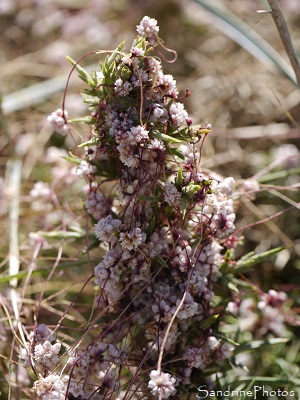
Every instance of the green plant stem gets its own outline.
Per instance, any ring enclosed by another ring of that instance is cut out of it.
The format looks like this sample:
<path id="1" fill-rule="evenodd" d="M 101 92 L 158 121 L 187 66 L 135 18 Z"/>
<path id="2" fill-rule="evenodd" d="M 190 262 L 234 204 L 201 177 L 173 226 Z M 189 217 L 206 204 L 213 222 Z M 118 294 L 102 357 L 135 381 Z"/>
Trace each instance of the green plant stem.
<path id="1" fill-rule="evenodd" d="M 298 85 L 300 85 L 300 61 L 295 50 L 290 32 L 279 4 L 277 0 L 268 0 L 269 5 L 271 9 L 272 13 L 271 13 L 285 49 L 295 73 Z"/>

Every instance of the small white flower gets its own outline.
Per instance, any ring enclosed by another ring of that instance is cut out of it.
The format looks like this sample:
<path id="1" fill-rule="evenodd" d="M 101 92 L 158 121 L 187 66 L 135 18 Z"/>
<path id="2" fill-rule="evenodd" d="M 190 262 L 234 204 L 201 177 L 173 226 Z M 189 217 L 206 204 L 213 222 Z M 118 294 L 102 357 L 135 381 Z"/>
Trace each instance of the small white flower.
<path id="1" fill-rule="evenodd" d="M 188 348 L 184 355 L 184 357 L 187 361 L 189 367 L 193 367 L 202 370 L 208 365 L 211 363 L 212 359 L 212 355 L 210 350 L 207 345 L 206 343 L 205 345 L 200 348 L 196 347 L 190 348 Z"/>
<path id="2" fill-rule="evenodd" d="M 92 165 L 88 163 L 84 160 L 82 160 L 79 165 L 76 169 L 76 175 L 83 177 L 83 176 L 91 174 L 95 174 L 97 170 L 96 166 Z"/>
<path id="3" fill-rule="evenodd" d="M 105 242 L 111 242 L 114 238 L 117 231 L 121 224 L 121 222 L 119 219 L 115 219 L 110 215 L 107 217 L 103 218 L 99 220 L 97 224 L 95 224 L 95 234 L 98 239 Z"/>
<path id="4" fill-rule="evenodd" d="M 188 118 L 188 114 L 186 110 L 185 111 L 184 106 L 183 104 L 178 102 L 174 102 L 171 106 L 169 111 L 171 116 L 172 121 L 175 126 L 178 127 L 184 123 L 185 123 L 187 118 Z"/>
<path id="5" fill-rule="evenodd" d="M 53 345 L 48 341 L 46 341 L 42 344 L 37 344 L 34 349 L 34 358 L 36 362 L 49 369 L 55 365 L 58 361 L 58 355 L 60 351 L 61 345 L 60 343 L 56 343 Z"/>
<path id="6" fill-rule="evenodd" d="M 135 145 L 142 142 L 143 141 L 147 140 L 149 137 L 148 135 L 149 131 L 148 131 L 141 126 L 139 125 L 140 126 L 131 127 L 130 131 L 127 134 L 127 139 L 130 145 Z"/>
<path id="7" fill-rule="evenodd" d="M 233 194 L 233 190 L 235 183 L 235 181 L 233 177 L 227 177 L 218 185 L 216 191 L 221 193 L 225 195 L 228 198 L 232 196 Z"/>
<path id="8" fill-rule="evenodd" d="M 154 140 L 153 138 L 148 146 L 148 149 L 155 151 L 157 151 L 164 152 L 166 148 L 165 147 L 164 143 L 158 139 L 154 138 Z"/>
<path id="9" fill-rule="evenodd" d="M 48 183 L 46 183 L 39 181 L 40 182 L 36 182 L 34 186 L 30 192 L 30 196 L 34 199 L 31 203 L 31 208 L 36 211 L 45 211 L 50 212 L 53 207 L 52 203 L 50 202 L 51 196 L 51 190 Z"/>
<path id="10" fill-rule="evenodd" d="M 246 180 L 243 180 L 242 185 L 242 190 L 246 193 L 252 195 L 251 198 L 255 199 L 255 193 L 259 191 L 260 190 L 260 186 L 257 180 L 255 179 L 250 178 Z"/>
<path id="11" fill-rule="evenodd" d="M 161 78 L 163 75 L 161 62 L 158 59 L 154 58 L 150 58 L 148 61 L 148 70 L 151 78 L 156 78 L 154 79 L 158 80 L 160 76 Z"/>
<path id="12" fill-rule="evenodd" d="M 139 160 L 137 155 L 134 154 L 133 149 L 128 143 L 123 143 L 122 141 L 117 147 L 118 150 L 120 154 L 120 159 L 122 163 L 129 167 L 137 168 L 139 164 Z"/>
<path id="13" fill-rule="evenodd" d="M 67 134 L 69 130 L 68 125 L 66 122 L 68 116 L 68 112 L 65 110 L 64 112 L 60 109 L 55 110 L 49 117 L 48 115 L 47 121 L 51 124 L 53 129 L 58 133 L 64 136 L 65 135 Z"/>
<path id="14" fill-rule="evenodd" d="M 157 20 L 154 19 L 147 16 L 145 16 L 141 21 L 139 25 L 137 25 L 137 31 L 141 36 L 146 38 L 150 44 L 154 44 L 157 38 L 159 28 L 157 25 Z"/>
<path id="15" fill-rule="evenodd" d="M 144 51 L 143 49 L 138 47 L 135 47 L 131 49 L 131 52 L 135 57 L 144 56 Z"/>
<path id="16" fill-rule="evenodd" d="M 51 374 L 44 378 L 40 375 L 38 380 L 34 382 L 34 385 L 32 391 L 39 397 L 33 397 L 39 400 L 64 400 L 66 395 L 67 381 L 60 378 L 60 376 L 55 374 Z"/>
<path id="17" fill-rule="evenodd" d="M 208 339 L 208 344 L 209 348 L 213 351 L 217 350 L 220 346 L 220 340 L 217 340 L 215 337 L 211 336 Z"/>
<path id="18" fill-rule="evenodd" d="M 127 96 L 132 89 L 133 88 L 130 82 L 125 81 L 125 82 L 120 78 L 115 81 L 115 85 L 114 89 L 116 93 L 117 93 L 122 97 L 123 97 Z"/>
<path id="19" fill-rule="evenodd" d="M 193 316 L 198 313 L 199 308 L 199 304 L 194 301 L 193 298 L 190 293 L 187 293 L 184 302 L 177 315 L 177 318 L 181 320 L 187 319 Z M 178 307 L 181 302 L 181 300 L 179 297 L 176 301 L 176 305 L 172 308 L 171 312 L 173 314 L 177 311 Z"/>
<path id="20" fill-rule="evenodd" d="M 231 357 L 232 353 L 234 349 L 234 346 L 233 346 L 227 342 L 224 342 L 219 348 L 217 352 L 216 356 L 219 361 L 222 361 Z"/>
<path id="21" fill-rule="evenodd" d="M 166 185 L 165 190 L 165 194 L 164 199 L 169 205 L 174 206 L 178 206 L 180 203 L 181 197 L 181 193 L 179 192 L 174 184 L 167 182 Z"/>
<path id="22" fill-rule="evenodd" d="M 158 120 L 164 113 L 164 109 L 159 107 L 156 107 L 153 112 L 153 114 Z"/>
<path id="23" fill-rule="evenodd" d="M 67 162 L 64 159 L 68 154 L 66 150 L 58 148 L 54 146 L 52 146 L 48 148 L 46 152 L 46 156 L 45 161 L 48 163 L 56 163 L 60 165 Z"/>
<path id="24" fill-rule="evenodd" d="M 119 240 L 121 243 L 122 248 L 125 250 L 130 250 L 135 249 L 145 241 L 145 235 L 141 230 L 140 228 L 135 228 L 128 232 L 123 232 L 120 234 L 120 238 Z"/>
<path id="25" fill-rule="evenodd" d="M 272 157 L 276 162 L 280 162 L 282 166 L 283 169 L 289 169 L 294 167 L 298 167 L 299 163 L 300 152 L 296 146 L 292 144 L 284 144 L 277 147 L 276 147 L 272 155 Z"/>
<path id="26" fill-rule="evenodd" d="M 229 302 L 226 308 L 226 312 L 227 312 L 235 316 L 238 314 L 239 308 L 237 303 L 233 302 Z"/>
<path id="27" fill-rule="evenodd" d="M 140 68 L 136 68 L 134 71 L 134 73 L 131 78 L 132 85 L 135 87 L 140 87 L 142 84 L 143 83 L 148 81 L 149 77 L 148 73 L 144 70 Z M 133 57 L 131 65 L 134 67 L 137 62 L 138 59 Z M 135 65 L 134 62 L 134 61 L 136 61 Z"/>
<path id="28" fill-rule="evenodd" d="M 164 75 L 163 75 L 159 82 L 161 86 L 163 86 L 165 94 L 168 95 L 172 97 L 177 98 L 179 93 L 178 92 L 176 85 L 176 82 L 172 75 L 168 74 Z"/>
<path id="29" fill-rule="evenodd" d="M 101 192 L 91 191 L 90 192 L 88 198 L 86 202 L 86 208 L 87 212 L 91 215 L 97 220 L 101 219 L 106 214 L 108 214 L 111 204 L 111 200 L 103 195 Z"/>
<path id="30" fill-rule="evenodd" d="M 30 192 L 30 196 L 34 198 L 43 197 L 44 197 L 48 198 L 51 194 L 51 190 L 48 183 L 44 183 L 44 182 L 39 181 L 35 183 L 33 188 Z"/>
<path id="31" fill-rule="evenodd" d="M 118 299 L 120 292 L 118 288 L 119 281 L 119 277 L 121 270 L 119 267 L 118 262 L 121 257 L 121 253 L 113 248 L 105 254 L 101 262 L 94 268 L 95 280 L 95 284 L 102 288 L 104 287 L 108 294 L 109 299 Z M 110 293 L 108 288 L 111 288 Z"/>
<path id="32" fill-rule="evenodd" d="M 176 381 L 177 380 L 168 373 L 160 372 L 160 373 L 156 370 L 152 370 L 150 374 L 150 380 L 148 384 L 148 386 L 151 390 L 151 394 L 158 397 L 161 396 L 160 398 L 164 399 L 168 398 L 176 393 L 175 385 Z"/>
<path id="33" fill-rule="evenodd" d="M 165 300 L 162 300 L 158 302 L 160 303 L 154 303 L 152 306 L 152 310 L 154 314 L 155 318 L 156 321 L 160 321 L 161 319 L 167 321 L 171 319 L 172 315 L 170 311 L 171 311 L 171 307 L 170 306 Z"/>
<path id="34" fill-rule="evenodd" d="M 45 340 L 52 341 L 53 341 L 53 337 L 51 336 L 52 332 L 45 324 L 40 324 L 36 330 L 34 336 L 34 343 L 39 344 L 44 343 Z"/>

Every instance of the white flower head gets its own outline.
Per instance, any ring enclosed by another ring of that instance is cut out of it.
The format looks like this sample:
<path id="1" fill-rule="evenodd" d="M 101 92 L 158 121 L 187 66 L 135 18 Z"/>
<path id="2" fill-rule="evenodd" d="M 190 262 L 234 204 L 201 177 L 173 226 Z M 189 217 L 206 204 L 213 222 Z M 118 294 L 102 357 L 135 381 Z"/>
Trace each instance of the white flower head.
<path id="1" fill-rule="evenodd" d="M 174 206 L 178 206 L 180 203 L 181 198 L 181 194 L 173 183 L 167 182 L 166 185 L 165 189 L 165 193 L 164 200 L 170 205 Z"/>
<path id="2" fill-rule="evenodd" d="M 130 250 L 135 249 L 145 241 L 145 235 L 141 230 L 140 228 L 134 228 L 136 229 L 132 229 L 128 232 L 123 232 L 120 234 L 120 238 L 119 240 L 121 243 L 122 248 L 125 250 Z"/>
<path id="3" fill-rule="evenodd" d="M 187 293 L 184 302 L 177 315 L 177 318 L 181 320 L 187 319 L 197 314 L 200 309 L 201 312 L 201 308 L 199 306 L 199 304 L 194 301 L 193 298 L 190 293 Z M 177 310 L 182 300 L 178 298 L 176 301 L 176 304 L 171 311 L 173 315 Z"/>
<path id="4" fill-rule="evenodd" d="M 153 114 L 156 119 L 158 119 L 162 117 L 162 115 L 163 117 L 165 113 L 165 109 L 160 106 L 156 106 L 153 111 Z"/>
<path id="5" fill-rule="evenodd" d="M 44 367 L 49 369 L 55 365 L 58 361 L 58 355 L 60 351 L 61 345 L 60 343 L 55 343 L 53 346 L 49 341 L 46 341 L 42 344 L 37 344 L 34 349 L 34 357 L 35 361 Z"/>
<path id="6" fill-rule="evenodd" d="M 132 55 L 136 56 L 134 57 L 144 56 L 144 52 L 145 53 L 143 49 L 135 46 L 135 48 L 134 46 L 131 50 Z"/>
<path id="7" fill-rule="evenodd" d="M 35 397 L 36 399 L 47 400 L 64 400 L 66 395 L 66 391 L 67 383 L 65 380 L 61 379 L 59 375 L 55 374 L 50 374 L 44 378 L 40 375 L 38 380 L 34 382 L 34 385 L 32 390 L 37 397 Z"/>
<path id="8" fill-rule="evenodd" d="M 168 398 L 176 393 L 175 385 L 176 381 L 177 380 L 168 373 L 160 372 L 156 370 L 152 370 L 150 374 L 150 380 L 148 384 L 148 386 L 151 390 L 151 394 L 158 397 L 161 396 L 160 398 L 164 399 Z"/>
<path id="9" fill-rule="evenodd" d="M 91 190 L 89 194 L 85 204 L 87 212 L 91 215 L 97 220 L 99 220 L 109 213 L 109 212 L 111 205 L 111 199 L 108 198 L 104 196 L 101 192 L 97 192 L 93 190 Z"/>
<path id="10" fill-rule="evenodd" d="M 172 97 L 177 98 L 179 93 L 178 92 L 176 84 L 176 82 L 173 76 L 169 74 L 165 74 L 167 75 L 163 75 L 160 80 L 160 84 L 164 87 L 164 90 L 166 94 Z"/>
<path id="11" fill-rule="evenodd" d="M 149 149 L 153 151 L 157 151 L 164 152 L 166 150 L 165 146 L 163 142 L 156 138 L 153 138 L 148 146 L 148 150 Z"/>
<path id="12" fill-rule="evenodd" d="M 115 219 L 110 215 L 106 217 L 99 220 L 97 224 L 95 224 L 95 234 L 98 239 L 105 242 L 110 242 L 113 240 L 118 229 L 121 224 L 121 222 L 119 219 Z"/>
<path id="13" fill-rule="evenodd" d="M 131 146 L 127 143 L 123 143 L 122 141 L 117 147 L 117 148 L 119 152 L 121 162 L 125 164 L 126 166 L 130 167 L 137 168 L 139 164 L 139 160 L 137 155 L 135 154 L 134 154 L 132 146 Z"/>
<path id="14" fill-rule="evenodd" d="M 185 123 L 187 118 L 188 118 L 188 114 L 186 110 L 185 111 L 184 106 L 183 104 L 178 102 L 174 102 L 171 106 L 169 111 L 171 116 L 172 121 L 174 125 L 174 126 L 179 127 L 184 123 Z"/>
<path id="15" fill-rule="evenodd" d="M 130 131 L 126 134 L 128 135 L 127 140 L 129 141 L 130 145 L 135 145 L 142 142 L 143 141 L 147 140 L 149 138 L 148 134 L 150 132 L 148 131 L 141 126 L 140 125 L 138 126 L 131 127 Z"/>
<path id="16" fill-rule="evenodd" d="M 41 181 L 39 181 L 35 183 L 34 186 L 30 192 L 30 196 L 34 198 L 42 198 L 42 197 L 46 198 L 50 197 L 51 193 L 51 190 L 48 183 L 45 183 Z"/>
<path id="17" fill-rule="evenodd" d="M 130 82 L 126 81 L 125 82 L 120 78 L 115 81 L 115 85 L 114 88 L 115 92 L 119 94 L 119 96 L 124 97 L 128 95 L 129 93 L 133 88 Z"/>
<path id="18" fill-rule="evenodd" d="M 57 110 L 53 112 L 50 116 L 48 116 L 47 120 L 51 125 L 54 130 L 58 133 L 64 136 L 68 133 L 69 130 L 67 122 L 68 112 L 65 110 L 57 109 Z"/>
<path id="19" fill-rule="evenodd" d="M 86 175 L 93 174 L 95 174 L 97 170 L 97 167 L 91 164 L 90 164 L 84 160 L 81 160 L 81 161 L 78 167 L 76 167 L 75 172 L 78 176 L 82 177 Z"/>
<path id="20" fill-rule="evenodd" d="M 146 38 L 149 43 L 149 44 L 153 45 L 157 39 L 159 28 L 157 25 L 157 21 L 156 19 L 145 16 L 141 21 L 139 25 L 137 25 L 137 31 L 141 36 Z"/>

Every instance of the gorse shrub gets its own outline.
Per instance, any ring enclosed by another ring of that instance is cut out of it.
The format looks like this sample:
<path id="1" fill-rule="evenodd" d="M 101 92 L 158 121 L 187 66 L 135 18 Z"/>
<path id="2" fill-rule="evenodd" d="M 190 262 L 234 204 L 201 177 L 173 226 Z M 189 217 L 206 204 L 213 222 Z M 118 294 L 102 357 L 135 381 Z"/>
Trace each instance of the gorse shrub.
<path id="1" fill-rule="evenodd" d="M 160 58 L 153 54 L 163 44 L 158 35 L 157 21 L 145 16 L 137 28 L 138 34 L 127 54 L 123 43 L 100 64 L 100 70 L 89 74 L 75 62 L 71 61 L 88 88 L 82 91 L 91 113 L 80 121 L 91 126 L 90 137 L 78 147 L 85 149 L 84 159 L 72 155 L 69 159 L 77 163 L 76 173 L 84 178 L 88 185 L 85 208 L 94 226 L 94 234 L 103 254 L 94 267 L 94 281 L 97 291 L 93 318 L 81 340 L 62 354 L 61 344 L 46 325 L 39 324 L 29 338 L 28 348 L 20 352 L 25 364 L 32 367 L 36 377 L 32 387 L 26 391 L 31 398 L 44 400 L 133 399 L 167 398 L 186 399 L 195 398 L 202 383 L 216 381 L 216 373 L 233 368 L 238 336 L 230 332 L 226 315 L 240 316 L 240 321 L 247 310 L 253 312 L 252 325 L 246 328 L 261 337 L 269 332 L 279 336 L 285 328 L 284 294 L 273 291 L 265 295 L 253 289 L 250 283 L 242 281 L 248 292 L 247 299 L 238 289 L 239 281 L 233 276 L 260 259 L 249 256 L 241 261 L 234 261 L 234 250 L 240 239 L 235 233 L 235 215 L 236 183 L 232 177 L 222 177 L 201 167 L 202 146 L 212 126 L 194 127 L 182 101 L 190 95 L 189 90 L 180 95 L 173 77 L 163 72 Z M 70 130 L 66 110 L 62 109 L 53 113 L 48 119 L 59 134 L 66 135 Z M 261 325 L 258 315 L 268 309 Z M 93 338 L 87 343 L 88 334 L 92 330 Z M 257 182 L 253 183 L 253 190 L 257 190 Z M 238 192 L 245 194 L 241 185 Z"/>

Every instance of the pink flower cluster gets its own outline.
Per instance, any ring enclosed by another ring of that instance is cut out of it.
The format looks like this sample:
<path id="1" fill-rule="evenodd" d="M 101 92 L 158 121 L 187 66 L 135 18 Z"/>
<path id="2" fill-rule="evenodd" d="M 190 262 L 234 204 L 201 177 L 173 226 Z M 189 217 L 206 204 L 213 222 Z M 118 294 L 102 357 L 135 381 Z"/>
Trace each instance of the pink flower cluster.
<path id="1" fill-rule="evenodd" d="M 291 316 L 287 312 L 285 306 L 287 295 L 283 292 L 278 292 L 272 289 L 266 293 L 262 293 L 255 297 L 249 297 L 241 299 L 237 298 L 233 301 L 228 303 L 226 311 L 238 317 L 239 324 L 239 328 L 242 332 L 245 331 L 252 334 L 254 338 L 261 338 L 270 333 L 279 337 L 286 334 L 286 324 L 287 320 L 291 320 Z"/>
<path id="2" fill-rule="evenodd" d="M 214 177 L 202 172 L 199 166 L 199 149 L 191 142 L 196 133 L 191 127 L 191 121 L 183 104 L 180 100 L 176 82 L 172 76 L 164 73 L 159 59 L 149 55 L 149 46 L 157 42 L 158 22 L 146 16 L 137 29 L 139 34 L 128 54 L 122 48 L 107 58 L 102 67 L 101 82 L 93 92 L 94 104 L 91 108 L 91 115 L 94 119 L 93 134 L 89 139 L 85 161 L 90 190 L 85 208 L 95 220 L 95 235 L 106 252 L 94 269 L 95 283 L 99 289 L 96 305 L 107 319 L 112 315 L 123 315 L 117 332 L 113 325 L 101 336 L 101 340 L 108 345 L 113 343 L 120 352 L 128 332 L 134 331 L 134 342 L 139 346 L 130 348 L 130 355 L 137 360 L 142 349 L 147 349 L 147 360 L 153 364 L 158 358 L 162 343 L 167 351 L 166 362 L 170 368 L 177 369 L 171 360 L 176 354 L 186 355 L 186 368 L 191 372 L 193 368 L 203 370 L 207 365 L 221 361 L 230 356 L 231 348 L 221 340 L 217 341 L 217 349 L 208 346 L 202 336 L 193 331 L 193 325 L 212 316 L 211 303 L 215 296 L 214 285 L 222 275 L 221 267 L 224 261 L 225 247 L 225 238 L 234 231 L 235 216 L 232 199 L 235 183 L 233 178 Z M 175 383 L 177 379 L 159 370 L 151 372 L 149 386 L 151 393 L 159 398 L 168 398 L 176 393 Z M 195 348 L 207 355 L 192 363 L 191 356 Z M 112 184 L 109 192 L 105 191 L 103 183 L 108 176 Z M 138 378 L 132 384 L 132 390 L 142 384 Z M 184 338 L 190 328 L 192 333 L 188 344 Z M 185 300 L 180 302 L 185 292 Z"/>
<path id="3" fill-rule="evenodd" d="M 67 123 L 68 113 L 69 112 L 58 109 L 50 115 L 47 120 L 52 126 L 55 131 L 60 134 L 64 136 L 68 134 L 69 130 L 68 124 Z"/>
<path id="4" fill-rule="evenodd" d="M 201 169 L 200 148 L 211 126 L 195 129 L 180 96 L 175 79 L 170 74 L 164 74 L 160 59 L 150 53 L 159 43 L 157 21 L 146 16 L 137 27 L 138 35 L 127 54 L 122 45 L 101 64 L 101 69 L 89 79 L 90 109 L 91 133 L 85 144 L 85 159 L 79 161 L 76 173 L 86 180 L 88 187 L 85 207 L 93 222 L 95 236 L 104 255 L 94 263 L 94 277 L 97 293 L 95 307 L 101 315 L 99 332 L 91 345 L 86 347 L 80 346 L 68 357 L 68 386 L 63 389 L 73 398 L 114 398 L 113 393 L 123 400 L 135 397 L 134 393 L 153 394 L 157 399 L 178 398 L 193 389 L 193 378 L 208 368 L 214 368 L 230 357 L 234 348 L 225 340 L 214 321 L 224 310 L 241 314 L 251 306 L 243 301 L 228 303 L 230 290 L 226 286 L 226 300 L 220 290 L 233 266 L 233 249 L 239 240 L 235 235 L 235 212 L 234 208 L 235 182 L 232 177 L 225 178 Z M 56 363 L 60 346 L 47 339 L 35 346 L 33 359 L 45 369 Z M 267 314 L 285 299 L 270 291 L 259 303 L 259 309 Z M 61 134 L 65 129 L 65 118 L 59 110 L 49 118 Z M 267 330 L 272 330 L 270 321 Z"/>

